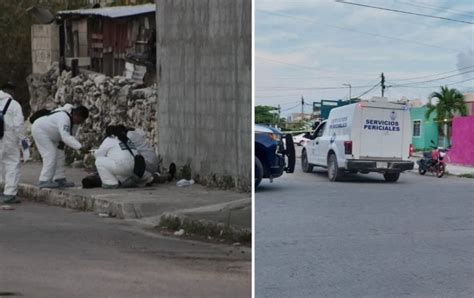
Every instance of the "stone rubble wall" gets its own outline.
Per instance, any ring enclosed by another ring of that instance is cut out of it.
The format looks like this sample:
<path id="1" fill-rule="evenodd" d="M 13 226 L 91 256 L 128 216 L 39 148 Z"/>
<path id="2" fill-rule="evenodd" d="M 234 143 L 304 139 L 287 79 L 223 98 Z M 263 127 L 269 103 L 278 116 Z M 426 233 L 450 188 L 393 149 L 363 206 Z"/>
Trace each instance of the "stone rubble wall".
<path id="1" fill-rule="evenodd" d="M 32 74 L 27 78 L 30 95 L 30 104 L 32 113 L 41 109 L 53 109 L 64 104 L 83 105 L 89 109 L 91 115 L 81 127 L 78 137 L 79 141 L 84 144 L 91 144 L 95 149 L 99 146 L 104 137 L 105 128 L 109 125 L 116 124 L 123 124 L 127 126 L 142 129 L 146 132 L 148 140 L 156 147 L 156 106 L 157 98 L 156 85 L 145 88 L 128 79 L 118 76 L 112 78 L 98 73 L 82 73 L 73 78 L 71 71 L 62 71 L 61 75 L 57 64 L 53 64 L 50 70 L 44 74 Z"/>

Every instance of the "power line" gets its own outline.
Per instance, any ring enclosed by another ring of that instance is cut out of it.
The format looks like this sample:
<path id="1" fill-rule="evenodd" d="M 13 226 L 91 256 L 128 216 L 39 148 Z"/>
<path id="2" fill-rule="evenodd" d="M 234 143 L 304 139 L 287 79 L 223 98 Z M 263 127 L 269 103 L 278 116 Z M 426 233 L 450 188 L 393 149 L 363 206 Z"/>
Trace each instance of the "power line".
<path id="1" fill-rule="evenodd" d="M 261 90 L 345 90 L 348 88 L 346 87 L 337 86 L 319 87 L 288 87 L 270 86 L 260 87 L 265 89 L 258 89 Z M 358 89 L 370 87 L 373 85 L 363 85 L 361 86 L 352 86 L 353 90 L 355 88 L 360 88 Z"/>
<path id="2" fill-rule="evenodd" d="M 255 10 L 258 12 L 267 14 L 272 15 L 294 19 L 305 22 L 322 25 L 340 30 L 346 31 L 353 32 L 366 35 L 393 40 L 395 40 L 406 43 L 415 44 L 421 46 L 440 49 L 447 50 L 455 52 L 458 52 L 458 49 L 442 47 L 441 46 L 433 45 L 415 41 L 407 40 L 395 37 L 384 35 L 368 32 L 353 29 L 346 27 L 333 25 L 325 23 L 318 22 L 311 19 L 305 18 L 304 17 L 291 15 L 263 10 Z"/>
<path id="3" fill-rule="evenodd" d="M 359 98 L 363 96 L 364 95 L 365 95 L 370 92 L 382 84 L 380 82 L 378 83 L 368 90 L 361 94 L 353 98 Z"/>
<path id="4" fill-rule="evenodd" d="M 348 4 L 358 6 L 376 9 L 394 12 L 412 15 L 420 16 L 439 19 L 450 21 L 463 23 L 470 24 L 474 25 L 474 23 L 472 22 L 461 20 L 454 19 L 445 17 L 443 17 L 432 15 L 417 13 L 406 11 L 399 10 L 376 6 L 344 1 L 346 0 L 335 0 L 336 2 L 344 4 Z"/>
<path id="5" fill-rule="evenodd" d="M 298 104 L 290 108 L 282 109 L 280 110 L 282 111 L 286 111 L 294 109 L 300 106 L 301 105 L 299 102 Z"/>
<path id="6" fill-rule="evenodd" d="M 260 56 L 255 56 L 256 59 L 261 60 L 265 62 L 276 64 L 279 64 L 289 66 L 295 68 L 301 69 L 305 69 L 309 71 L 327 72 L 334 73 L 339 73 L 341 72 L 335 70 L 331 70 L 314 67 L 307 66 L 291 63 L 286 62 L 274 59 L 270 59 Z M 357 73 L 357 75 L 362 75 L 361 73 Z M 348 74 L 352 73 L 346 72 L 344 73 Z M 369 76 L 369 74 L 366 75 Z"/>
<path id="7" fill-rule="evenodd" d="M 434 77 L 451 73 L 456 72 L 467 69 L 472 68 L 474 67 L 474 65 L 470 65 L 472 66 L 469 66 L 453 70 L 445 72 L 435 74 L 431 75 L 416 77 L 400 79 L 393 79 L 396 81 L 406 81 L 420 79 L 425 78 Z"/>
<path id="8" fill-rule="evenodd" d="M 462 11 L 443 6 L 438 6 L 431 4 L 420 2 L 415 1 L 411 1 L 411 3 L 396 0 L 395 2 L 396 2 L 407 5 L 412 6 L 422 7 L 442 12 L 452 12 L 457 14 L 466 16 L 472 18 L 474 17 L 474 14 L 466 13 Z M 414 4 L 414 3 L 418 3 L 419 4 Z"/>
<path id="9" fill-rule="evenodd" d="M 414 82 L 412 82 L 404 84 L 393 84 L 391 85 L 395 87 L 404 86 L 409 86 L 418 84 L 422 83 L 426 83 L 436 81 L 445 79 L 462 75 L 474 72 L 474 70 L 470 70 L 468 71 L 462 72 L 457 74 L 443 77 L 429 80 Z"/>
<path id="10" fill-rule="evenodd" d="M 439 85 L 433 86 L 416 86 L 398 85 L 395 85 L 391 86 L 387 86 L 387 88 L 394 88 L 392 87 L 399 88 L 435 88 L 439 87 Z M 451 85 L 459 84 L 470 81 L 474 80 L 474 77 L 465 80 L 443 84 L 442 85 L 450 86 Z"/>
<path id="11" fill-rule="evenodd" d="M 273 98 L 288 97 L 297 96 L 301 96 L 300 92 L 299 94 L 287 94 L 271 95 L 256 95 L 256 97 L 261 98 Z"/>

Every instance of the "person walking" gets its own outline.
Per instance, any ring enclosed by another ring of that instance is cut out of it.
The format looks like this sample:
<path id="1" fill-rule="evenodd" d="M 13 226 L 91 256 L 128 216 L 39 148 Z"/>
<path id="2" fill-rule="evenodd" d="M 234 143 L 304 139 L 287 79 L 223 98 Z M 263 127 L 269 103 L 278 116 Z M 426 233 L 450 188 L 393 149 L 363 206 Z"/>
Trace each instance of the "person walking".
<path id="1" fill-rule="evenodd" d="M 80 150 L 85 153 L 90 150 L 90 146 L 83 146 L 74 136 L 75 127 L 83 123 L 89 117 L 89 112 L 87 108 L 83 106 L 74 107 L 67 103 L 65 106 L 52 111 L 48 114 L 35 119 L 32 125 L 32 133 L 35 143 L 43 161 L 43 165 L 39 180 L 39 184 L 40 188 L 54 188 L 73 187 L 74 183 L 66 180 L 65 171 L 65 156 L 64 147 L 65 145 L 75 150 Z"/>
<path id="2" fill-rule="evenodd" d="M 4 182 L 4 190 L 1 196 L 3 203 L 9 204 L 21 202 L 16 198 L 20 176 L 20 137 L 23 132 L 24 118 L 21 106 L 17 101 L 13 99 L 14 93 L 14 87 L 12 83 L 7 83 L 0 88 L 0 174 L 0 182 Z"/>

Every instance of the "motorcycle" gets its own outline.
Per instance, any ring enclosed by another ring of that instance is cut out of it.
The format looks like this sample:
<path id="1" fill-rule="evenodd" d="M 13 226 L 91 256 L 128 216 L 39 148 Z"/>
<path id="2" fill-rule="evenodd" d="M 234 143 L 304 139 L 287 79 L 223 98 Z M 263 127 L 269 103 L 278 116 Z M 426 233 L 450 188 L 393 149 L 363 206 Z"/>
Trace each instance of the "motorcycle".
<path id="1" fill-rule="evenodd" d="M 445 155 L 448 151 L 448 149 L 441 148 L 432 146 L 434 150 L 430 152 L 423 152 L 423 158 L 417 161 L 419 174 L 424 175 L 428 171 L 434 174 L 439 178 L 443 177 L 446 170 L 446 164 L 444 160 Z M 430 142 L 434 145 L 433 141 Z"/>

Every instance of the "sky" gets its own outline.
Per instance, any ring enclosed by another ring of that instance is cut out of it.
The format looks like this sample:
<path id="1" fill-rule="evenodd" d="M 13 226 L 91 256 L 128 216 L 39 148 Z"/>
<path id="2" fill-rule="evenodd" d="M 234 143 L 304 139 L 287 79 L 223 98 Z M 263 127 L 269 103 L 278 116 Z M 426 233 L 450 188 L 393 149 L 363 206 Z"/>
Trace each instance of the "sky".
<path id="1" fill-rule="evenodd" d="M 439 86 L 447 84 L 464 92 L 474 92 L 474 25 L 468 23 L 474 23 L 474 0 L 346 0 L 349 2 L 423 14 L 456 20 L 454 21 L 411 15 L 341 3 L 331 0 L 255 0 L 255 91 L 256 105 L 281 106 L 282 116 L 301 111 L 301 96 L 305 101 L 305 112 L 310 112 L 312 101 L 345 99 L 349 98 L 349 87 L 342 84 L 350 84 L 352 98 L 369 91 L 361 97 L 366 100 L 374 96 L 381 96 L 381 88 L 374 86 L 380 82 L 380 76 L 383 71 L 386 82 L 385 96 L 392 100 L 397 100 L 402 98 L 427 100 L 431 92 L 439 90 Z"/>

